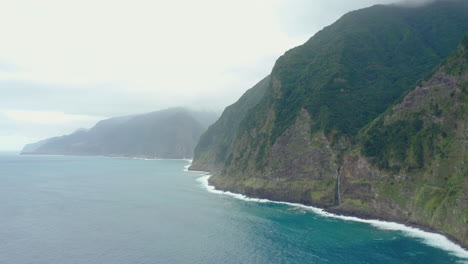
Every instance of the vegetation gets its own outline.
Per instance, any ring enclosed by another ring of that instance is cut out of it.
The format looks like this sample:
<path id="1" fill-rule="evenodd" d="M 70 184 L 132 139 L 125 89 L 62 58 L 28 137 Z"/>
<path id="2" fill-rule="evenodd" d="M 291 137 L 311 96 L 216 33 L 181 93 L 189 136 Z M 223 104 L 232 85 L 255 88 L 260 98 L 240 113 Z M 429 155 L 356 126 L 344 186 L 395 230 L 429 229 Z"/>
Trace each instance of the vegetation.
<path id="1" fill-rule="evenodd" d="M 425 153 L 431 157 L 434 155 L 433 140 L 439 137 L 442 133 L 440 126 L 434 123 L 429 127 L 423 129 L 423 121 L 414 117 L 410 121 L 406 120 L 400 120 L 382 129 L 373 129 L 368 132 L 367 137 L 363 142 L 363 150 L 365 155 L 375 157 L 374 162 L 378 164 L 380 168 L 387 169 L 392 169 L 397 171 L 403 167 L 410 169 L 424 167 L 424 159 Z M 391 160 L 393 165 L 388 164 Z M 428 149 L 424 151 L 426 145 Z"/>
<path id="2" fill-rule="evenodd" d="M 212 166 L 221 166 L 227 161 L 230 163 L 232 156 L 228 157 L 228 151 L 232 143 L 236 138 L 239 124 L 245 117 L 248 111 L 260 101 L 264 94 L 266 89 L 270 83 L 270 77 L 268 76 L 250 89 L 234 104 L 226 108 L 219 119 L 202 135 L 195 149 L 196 156 L 194 158 L 195 169 L 204 169 L 208 163 Z"/>
<path id="3" fill-rule="evenodd" d="M 352 12 L 344 16 L 335 23 L 319 32 L 303 45 L 287 52 L 277 60 L 263 97 L 256 97 L 255 104 L 248 104 L 248 110 L 233 110 L 243 104 L 232 105 L 230 111 L 239 111 L 239 115 L 234 118 L 224 114 L 217 123 L 217 130 L 210 130 L 208 141 L 203 141 L 195 156 L 194 166 L 205 165 L 204 169 L 215 172 L 210 181 L 219 188 L 264 198 L 298 202 L 331 208 L 341 213 L 419 224 L 451 235 L 467 246 L 468 241 L 467 170 L 466 132 L 468 84 L 466 66 L 468 36 L 456 52 L 448 56 L 455 49 L 464 33 L 468 31 L 468 2 L 463 0 L 437 1 L 418 8 L 380 5 Z M 342 204 L 335 203 L 337 194 L 341 195 Z"/>
<path id="4" fill-rule="evenodd" d="M 450 234 L 466 245 L 467 241 L 467 233 L 466 222 L 468 218 L 468 211 L 466 193 L 468 169 L 465 165 L 468 160 L 466 146 L 468 106 L 468 94 L 466 88 L 468 81 L 468 32 L 458 49 L 454 52 L 415 89 L 409 92 L 401 101 L 363 129 L 360 136 L 358 146 L 362 148 L 362 153 L 370 158 L 371 162 L 388 176 L 373 184 L 377 195 L 382 199 L 386 199 L 411 212 L 419 223 Z"/>
<path id="5" fill-rule="evenodd" d="M 442 84 L 421 84 L 428 86 L 437 86 L 431 90 L 431 95 L 422 95 L 417 99 L 424 105 L 416 109 L 409 108 L 395 114 L 391 110 L 380 117 L 368 127 L 364 129 L 361 138 L 361 143 L 363 147 L 363 152 L 366 156 L 373 157 L 373 162 L 383 169 L 390 169 L 394 171 L 418 169 L 422 169 L 430 161 L 434 160 L 436 156 L 446 159 L 448 154 L 453 148 L 451 140 L 455 137 L 457 126 L 456 120 L 463 120 L 468 114 L 466 107 L 467 99 L 466 82 L 466 77 L 462 77 L 467 71 L 468 32 L 459 48 L 443 61 L 437 71 L 433 72 L 431 76 L 441 78 L 448 76 L 456 77 L 461 83 L 462 91 L 458 91 L 453 87 L 446 87 Z M 432 121 L 442 119 L 438 122 Z"/>
<path id="6" fill-rule="evenodd" d="M 425 74 L 431 70 L 456 47 L 463 33 L 467 28 L 468 20 L 466 4 L 459 2 L 439 3 L 416 9 L 410 9 L 397 6 L 386 6 L 380 5 L 348 13 L 335 23 L 319 32 L 305 44 L 289 51 L 277 61 L 272 74 L 281 81 L 281 97 L 274 94 L 268 94 L 271 98 L 265 98 L 265 103 L 270 105 L 273 101 L 276 116 L 275 123 L 270 139 L 271 144 L 292 124 L 301 108 L 306 108 L 316 121 L 315 128 L 324 130 L 327 134 L 334 130 L 347 135 L 356 135 L 360 129 L 383 112 L 405 92 L 415 85 Z M 254 128 L 261 117 L 256 117 L 255 113 L 262 112 L 260 104 L 247 117 L 245 131 Z"/>

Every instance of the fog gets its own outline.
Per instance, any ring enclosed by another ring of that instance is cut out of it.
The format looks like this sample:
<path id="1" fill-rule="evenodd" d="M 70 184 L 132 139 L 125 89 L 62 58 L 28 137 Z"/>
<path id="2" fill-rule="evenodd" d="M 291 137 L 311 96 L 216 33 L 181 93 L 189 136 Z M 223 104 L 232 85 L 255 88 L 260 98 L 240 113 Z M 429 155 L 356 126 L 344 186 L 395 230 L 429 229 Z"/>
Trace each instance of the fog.
<path id="1" fill-rule="evenodd" d="M 435 2 L 452 1 L 454 0 L 403 0 L 396 2 L 396 4 L 401 6 L 408 7 L 418 7 L 423 6 L 427 4 L 433 3 Z"/>
<path id="2" fill-rule="evenodd" d="M 175 106 L 185 106 L 196 109 L 220 112 L 271 71 L 276 59 L 288 50 L 303 43 L 319 30 L 330 24 L 349 11 L 377 4 L 390 4 L 392 0 L 249 0 L 227 1 L 212 0 L 186 1 L 149 1 L 144 0 L 122 1 L 98 0 L 66 1 L 46 0 L 42 1 L 16 0 L 2 3 L 0 10 L 0 128 L 0 149 L 21 149 L 24 144 L 48 137 L 69 133 L 81 127 L 90 127 L 98 120 L 108 117 L 148 112 Z M 419 0 L 411 4 L 421 4 Z"/>

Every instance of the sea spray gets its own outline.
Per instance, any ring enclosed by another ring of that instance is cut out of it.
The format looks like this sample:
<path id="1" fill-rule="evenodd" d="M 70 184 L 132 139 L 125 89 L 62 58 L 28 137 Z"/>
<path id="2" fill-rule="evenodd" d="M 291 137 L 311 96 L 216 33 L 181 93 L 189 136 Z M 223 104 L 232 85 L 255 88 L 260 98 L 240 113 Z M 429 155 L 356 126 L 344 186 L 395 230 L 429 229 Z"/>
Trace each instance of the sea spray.
<path id="1" fill-rule="evenodd" d="M 313 212 L 318 215 L 325 217 L 330 217 L 348 221 L 352 221 L 370 224 L 374 227 L 379 229 L 386 230 L 402 231 L 407 236 L 421 239 L 422 242 L 430 246 L 442 249 L 460 258 L 467 259 L 462 263 L 468 263 L 468 251 L 464 249 L 460 246 L 454 243 L 441 234 L 427 232 L 420 229 L 393 222 L 368 219 L 363 219 L 356 217 L 339 215 L 327 212 L 323 209 L 296 203 L 273 201 L 267 199 L 253 198 L 248 197 L 242 194 L 233 193 L 228 191 L 224 191 L 218 190 L 213 186 L 209 184 L 210 173 L 198 171 L 192 171 L 202 176 L 196 180 L 201 183 L 202 187 L 212 193 L 228 195 L 234 198 L 250 202 L 268 203 L 283 204 L 302 208 Z M 191 165 L 190 163 L 187 168 Z"/>

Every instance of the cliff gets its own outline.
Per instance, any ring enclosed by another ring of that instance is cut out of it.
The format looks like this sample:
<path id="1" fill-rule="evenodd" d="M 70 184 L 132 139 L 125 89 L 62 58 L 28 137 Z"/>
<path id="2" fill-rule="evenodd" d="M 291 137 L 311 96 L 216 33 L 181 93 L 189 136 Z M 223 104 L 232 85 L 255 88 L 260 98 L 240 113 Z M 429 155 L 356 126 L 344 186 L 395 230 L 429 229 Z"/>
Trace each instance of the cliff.
<path id="1" fill-rule="evenodd" d="M 182 108 L 174 108 L 165 110 L 138 115 L 112 118 L 98 122 L 94 127 L 88 130 L 82 129 L 68 135 L 47 139 L 24 147 L 22 154 L 50 154 L 73 155 L 93 155 L 162 158 L 191 158 L 196 144 L 199 138 L 209 125 L 216 120 L 216 115 L 210 113 L 190 111 Z"/>
<path id="2" fill-rule="evenodd" d="M 240 99 L 232 105 L 226 108 L 217 122 L 210 126 L 204 134 L 200 138 L 195 150 L 197 154 L 197 161 L 190 167 L 194 170 L 212 170 L 215 168 L 220 168 L 223 166 L 226 159 L 226 154 L 230 146 L 236 138 L 238 125 L 245 117 L 248 111 L 260 101 L 264 94 L 270 80 L 269 76 L 267 76 L 253 87 L 243 94 Z"/>
<path id="3" fill-rule="evenodd" d="M 468 3 L 464 1 L 438 1 L 421 7 L 407 8 L 394 5 L 373 7 L 348 13 L 335 23 L 318 33 L 303 45 L 287 52 L 276 62 L 263 98 L 249 110 L 236 129 L 235 138 L 227 149 L 222 165 L 202 167 L 214 173 L 209 181 L 220 189 L 242 193 L 255 197 L 314 205 L 339 213 L 389 220 L 416 225 L 444 233 L 467 247 L 467 217 L 466 124 L 466 40 L 437 70 L 433 69 L 456 48 L 468 26 Z M 196 151 L 192 168 L 199 166 L 199 152 Z"/>

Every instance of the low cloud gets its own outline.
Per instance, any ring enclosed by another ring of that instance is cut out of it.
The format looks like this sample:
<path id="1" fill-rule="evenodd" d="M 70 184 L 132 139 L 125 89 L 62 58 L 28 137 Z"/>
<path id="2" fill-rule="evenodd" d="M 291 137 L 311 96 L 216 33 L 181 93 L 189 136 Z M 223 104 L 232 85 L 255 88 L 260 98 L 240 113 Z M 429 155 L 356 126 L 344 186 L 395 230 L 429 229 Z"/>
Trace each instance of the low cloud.
<path id="1" fill-rule="evenodd" d="M 452 0 L 401 0 L 403 1 L 396 2 L 396 5 L 407 7 L 419 7 L 437 2 L 441 2 L 446 1 L 444 2 L 450 1 L 454 1 Z"/>
<path id="2" fill-rule="evenodd" d="M 1 113 L 8 118 L 16 121 L 43 124 L 57 124 L 83 122 L 96 122 L 105 118 L 106 117 L 94 116 L 67 114 L 62 112 L 42 111 L 37 111 L 15 110 L 0 110 L 0 114 Z"/>
<path id="3" fill-rule="evenodd" d="M 71 133 L 79 128 L 89 128 L 95 125 L 95 123 L 104 118 L 99 116 L 73 115 L 60 112 L 36 111 L 27 111 L 0 109 L 0 149 L 7 150 L 20 150 L 26 144 L 38 141 L 47 138 Z"/>
<path id="4" fill-rule="evenodd" d="M 19 0 L 5 2 L 0 9 L 0 31 L 2 35 L 0 54 L 0 107 L 14 112 L 0 114 L 0 147 L 24 144 L 26 138 L 34 140 L 70 132 L 82 126 L 89 127 L 93 118 L 82 120 L 76 116 L 109 117 L 148 112 L 176 106 L 186 106 L 200 110 L 220 111 L 237 100 L 244 92 L 270 73 L 276 59 L 287 50 L 303 43 L 319 30 L 335 21 L 346 12 L 377 4 L 389 4 L 397 0 L 254 0 L 223 1 L 215 0 L 192 1 L 188 0 L 163 1 L 129 0 L 118 1 L 106 0 L 83 0 L 78 2 Z M 58 122 L 54 124 L 47 124 L 51 119 Z M 16 139 L 21 143 L 10 143 Z"/>

